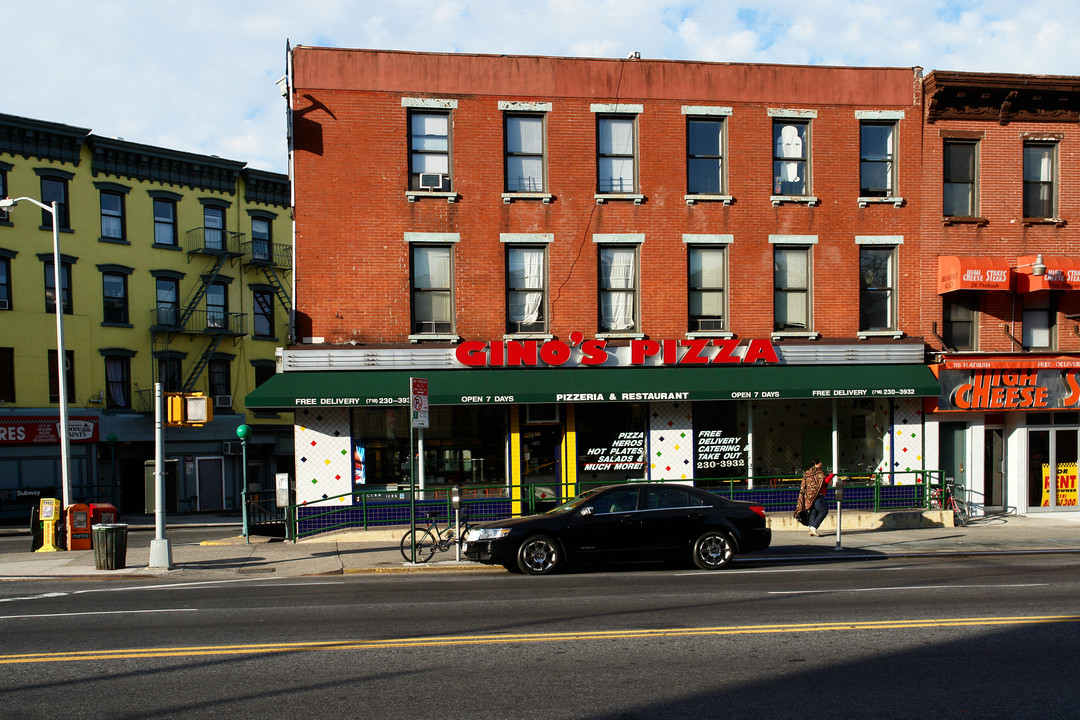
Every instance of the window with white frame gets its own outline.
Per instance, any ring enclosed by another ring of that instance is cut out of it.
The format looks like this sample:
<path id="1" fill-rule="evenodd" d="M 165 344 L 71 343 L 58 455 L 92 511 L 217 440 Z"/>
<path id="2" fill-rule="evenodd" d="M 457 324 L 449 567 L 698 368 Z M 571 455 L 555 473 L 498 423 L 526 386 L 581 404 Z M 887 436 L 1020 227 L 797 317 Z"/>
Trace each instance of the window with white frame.
<path id="1" fill-rule="evenodd" d="M 272 260 L 272 225 L 270 217 L 251 216 L 251 257 L 253 261 L 268 262 Z"/>
<path id="2" fill-rule="evenodd" d="M 861 121 L 860 126 L 860 197 L 896 197 L 897 180 L 895 154 L 897 131 L 897 123 L 888 121 Z"/>
<path id="3" fill-rule="evenodd" d="M 228 329 L 228 288 L 225 283 L 215 282 L 207 286 L 205 296 L 206 318 L 206 327 L 214 329 Z"/>
<path id="4" fill-rule="evenodd" d="M 410 146 L 410 175 L 409 186 L 410 190 L 422 190 L 440 192 L 449 192 L 452 188 L 450 153 L 451 146 L 450 141 L 451 116 L 449 112 L 437 112 L 417 109 L 409 112 Z"/>
<path id="5" fill-rule="evenodd" d="M 507 333 L 542 333 L 547 331 L 547 268 L 547 246 L 509 245 L 507 249 Z"/>
<path id="6" fill-rule="evenodd" d="M 942 296 L 943 308 L 943 326 L 942 339 L 947 348 L 958 350 L 976 350 L 977 322 L 977 314 L 979 306 L 979 299 L 975 291 L 963 290 L 948 293 Z"/>
<path id="7" fill-rule="evenodd" d="M 154 231 L 154 244 L 159 246 L 176 247 L 178 243 L 177 218 L 176 213 L 177 205 L 176 201 L 170 198 L 156 197 L 153 201 Z"/>
<path id="8" fill-rule="evenodd" d="M 716 245 L 689 245 L 688 250 L 689 274 L 689 332 L 726 331 L 726 247 Z"/>
<path id="9" fill-rule="evenodd" d="M 687 194 L 723 194 L 726 190 L 724 167 L 724 119 L 719 117 L 688 117 L 687 122 Z"/>
<path id="10" fill-rule="evenodd" d="M 203 208 L 203 240 L 205 249 L 218 251 L 225 250 L 225 209 L 220 206 L 206 204 Z"/>
<path id="11" fill-rule="evenodd" d="M 809 173 L 810 169 L 810 121 L 801 119 L 784 117 L 773 119 L 773 146 L 774 150 L 773 169 L 773 193 L 779 196 L 808 196 L 811 192 Z"/>
<path id="12" fill-rule="evenodd" d="M 453 332 L 453 296 L 452 247 L 448 245 L 415 245 L 411 245 L 412 330 L 413 334 L 445 334 Z"/>
<path id="13" fill-rule="evenodd" d="M 101 239 L 121 241 L 125 240 L 125 221 L 124 212 L 125 200 L 124 193 L 120 191 L 102 189 L 100 195 Z"/>
<path id="14" fill-rule="evenodd" d="M 948 217 L 974 217 L 978 215 L 978 190 L 977 177 L 978 145 L 977 141 L 946 139 L 943 148 L 943 216 Z"/>
<path id="15" fill-rule="evenodd" d="M 1023 218 L 1044 219 L 1056 217 L 1056 191 L 1055 193 L 1057 143 L 1040 143 L 1030 142 L 1023 145 Z"/>
<path id="16" fill-rule="evenodd" d="M 865 332 L 896 330 L 895 283 L 896 247 L 863 244 L 859 249 L 860 276 L 859 330 Z"/>
<path id="17" fill-rule="evenodd" d="M 505 154 L 505 187 L 507 192 L 516 193 L 540 193 L 546 191 L 545 172 L 545 119 L 543 114 L 535 113 L 524 114 L 518 113 L 507 113 L 504 118 Z"/>
<path id="18" fill-rule="evenodd" d="M 1022 344 L 1025 349 L 1053 349 L 1055 344 L 1055 331 L 1056 310 L 1052 295 L 1049 291 L 1025 294 L 1023 301 L 1022 318 Z"/>
<path id="19" fill-rule="evenodd" d="M 774 246 L 774 331 L 807 331 L 812 330 L 810 306 L 810 246 Z"/>
<path id="20" fill-rule="evenodd" d="M 639 245 L 600 245 L 599 253 L 600 331 L 608 333 L 635 333 L 639 330 L 638 311 L 638 257 Z"/>
<path id="21" fill-rule="evenodd" d="M 637 192 L 636 171 L 636 115 L 598 115 L 597 120 L 597 194 L 628 194 Z"/>

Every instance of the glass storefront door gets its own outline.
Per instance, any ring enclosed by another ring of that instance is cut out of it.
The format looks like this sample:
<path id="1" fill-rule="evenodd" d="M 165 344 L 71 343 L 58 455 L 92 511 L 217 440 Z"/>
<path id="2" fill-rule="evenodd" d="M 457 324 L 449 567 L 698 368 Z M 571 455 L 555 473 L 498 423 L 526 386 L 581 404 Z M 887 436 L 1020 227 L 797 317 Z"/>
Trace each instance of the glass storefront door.
<path id="1" fill-rule="evenodd" d="M 1080 447 L 1080 431 L 1076 428 L 1055 428 L 1051 429 L 1028 429 L 1028 503 L 1031 510 L 1075 509 L 1077 505 L 1077 464 Z"/>

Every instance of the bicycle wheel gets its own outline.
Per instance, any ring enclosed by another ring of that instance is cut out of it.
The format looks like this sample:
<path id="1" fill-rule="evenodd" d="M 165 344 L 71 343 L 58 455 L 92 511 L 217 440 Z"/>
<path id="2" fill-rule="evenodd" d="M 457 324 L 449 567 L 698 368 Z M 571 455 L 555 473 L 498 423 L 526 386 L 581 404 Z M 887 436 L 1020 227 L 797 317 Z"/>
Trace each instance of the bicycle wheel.
<path id="1" fill-rule="evenodd" d="M 954 517 L 954 526 L 964 526 L 968 521 L 970 516 L 968 508 L 965 501 L 954 498 L 951 501 Z"/>
<path id="2" fill-rule="evenodd" d="M 415 531 L 415 562 L 424 563 L 431 559 L 435 551 L 436 540 L 428 530 L 419 528 L 414 531 L 410 530 L 403 535 L 400 547 L 402 555 L 406 562 L 413 562 L 413 539 Z"/>

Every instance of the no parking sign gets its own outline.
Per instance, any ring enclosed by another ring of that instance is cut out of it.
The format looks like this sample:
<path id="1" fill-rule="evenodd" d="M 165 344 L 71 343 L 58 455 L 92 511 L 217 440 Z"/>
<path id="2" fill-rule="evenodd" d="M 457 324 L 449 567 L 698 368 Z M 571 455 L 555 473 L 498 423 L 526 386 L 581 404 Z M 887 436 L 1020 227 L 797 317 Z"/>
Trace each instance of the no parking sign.
<path id="1" fill-rule="evenodd" d="M 427 379 L 419 378 L 410 378 L 410 394 L 411 424 L 413 428 L 429 428 L 428 382 Z"/>

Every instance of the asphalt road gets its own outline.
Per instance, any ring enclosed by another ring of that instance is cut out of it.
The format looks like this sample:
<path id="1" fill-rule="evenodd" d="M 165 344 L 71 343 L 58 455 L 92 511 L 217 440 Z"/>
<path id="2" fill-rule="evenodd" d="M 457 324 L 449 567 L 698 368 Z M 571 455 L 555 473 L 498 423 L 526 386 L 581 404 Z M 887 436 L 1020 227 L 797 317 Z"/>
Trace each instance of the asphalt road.
<path id="1" fill-rule="evenodd" d="M 1080 701 L 1076 656 L 1080 650 L 1080 576 L 1075 555 L 903 558 L 837 563 L 743 566 L 716 573 L 663 569 L 603 569 L 538 578 L 506 574 L 361 575 L 318 578 L 249 578 L 203 583 L 138 580 L 0 582 L 0 717 L 51 718 L 64 714 L 116 718 L 174 717 L 463 718 L 668 718 L 729 717 L 1076 717 Z"/>

